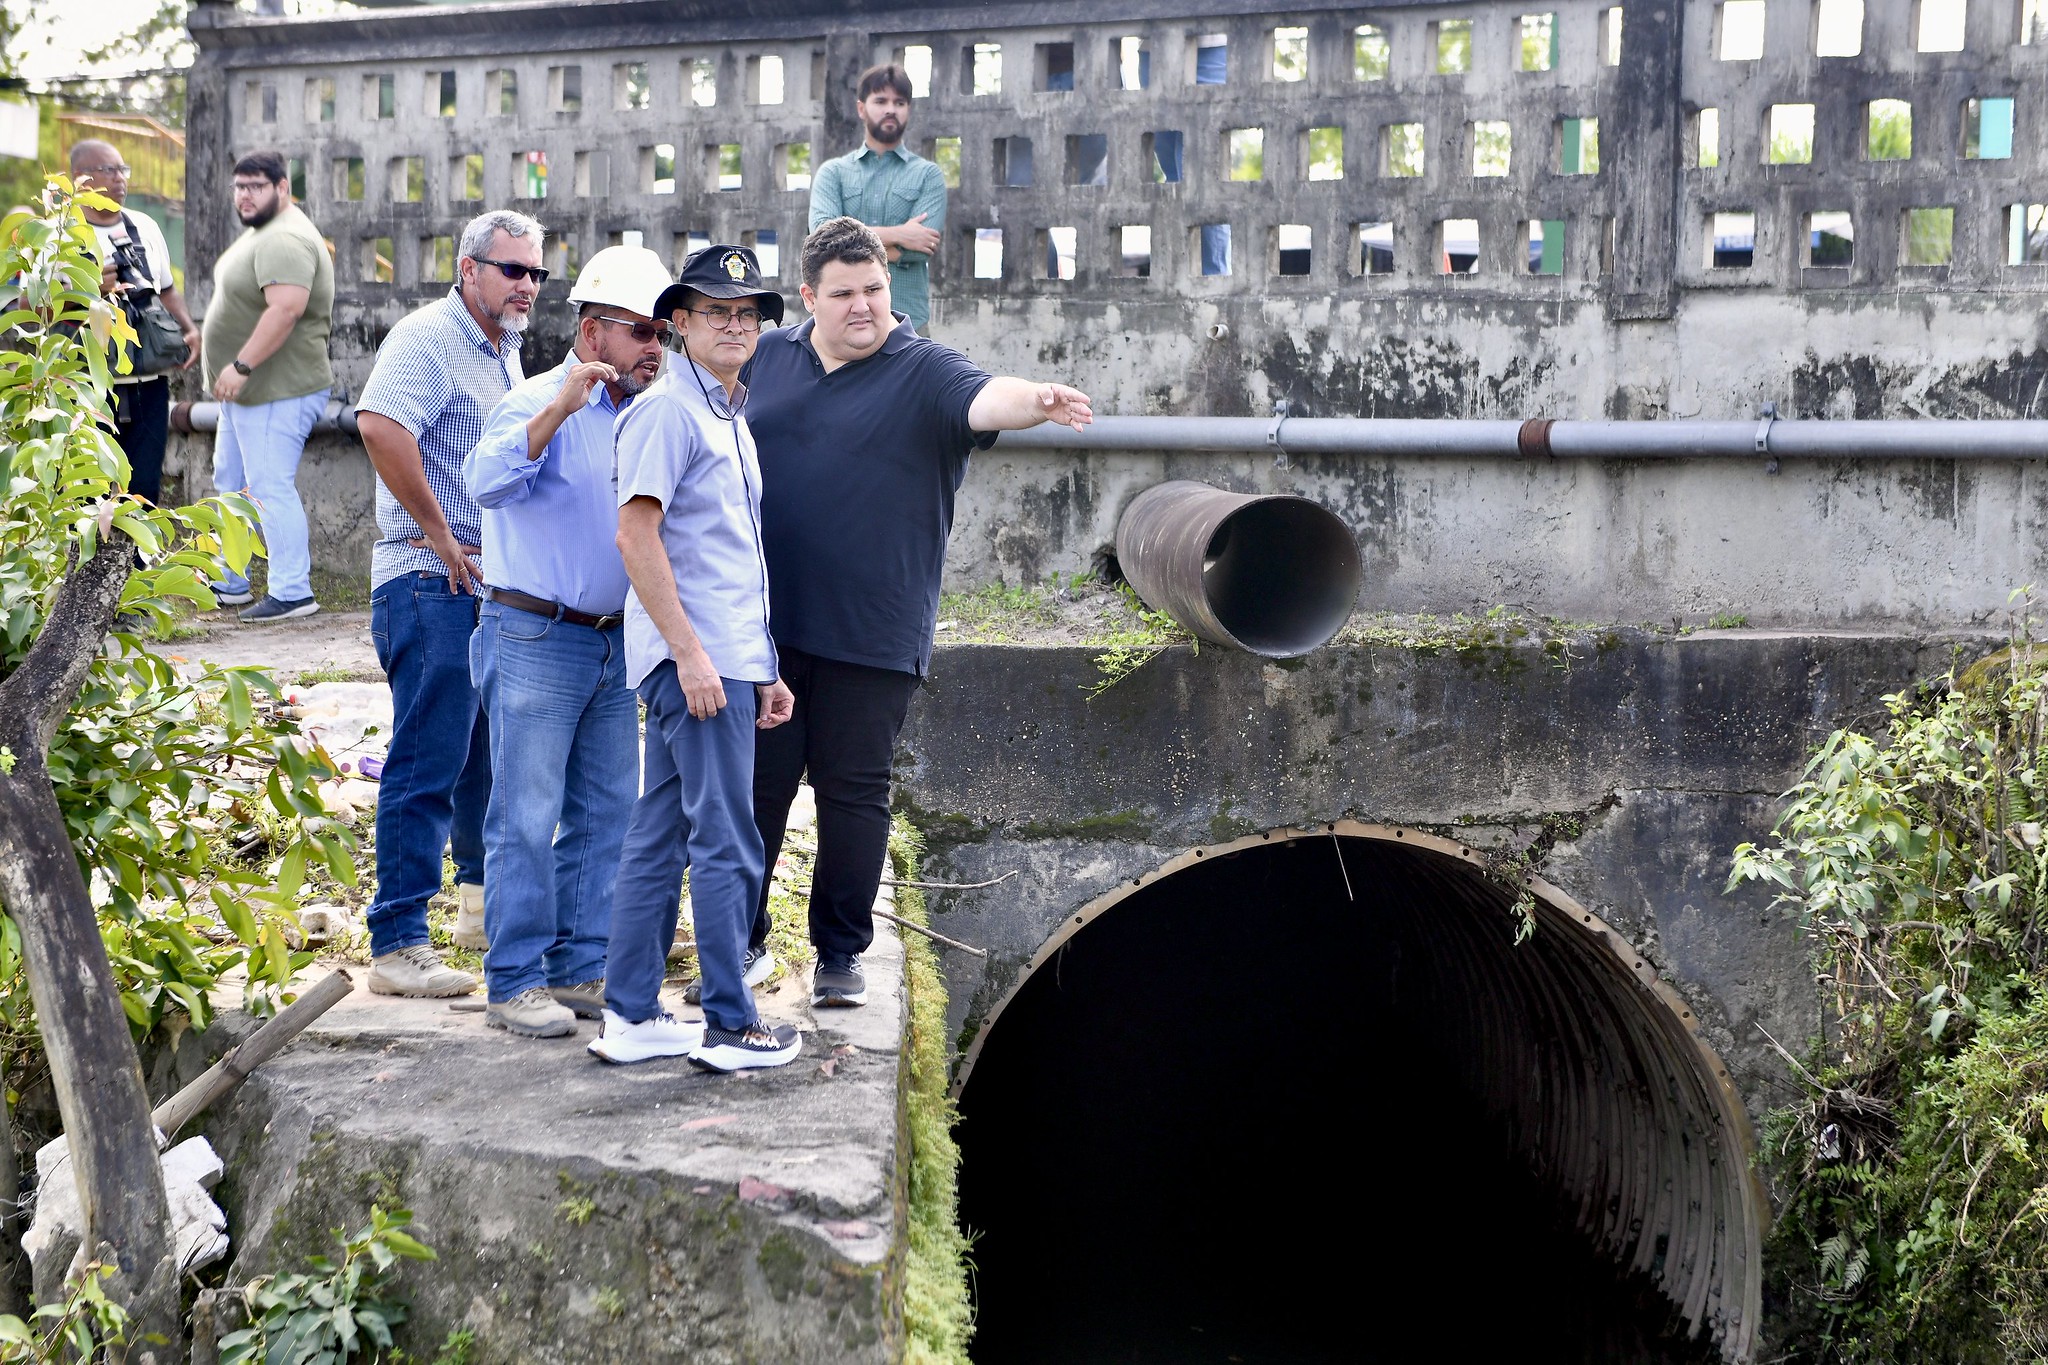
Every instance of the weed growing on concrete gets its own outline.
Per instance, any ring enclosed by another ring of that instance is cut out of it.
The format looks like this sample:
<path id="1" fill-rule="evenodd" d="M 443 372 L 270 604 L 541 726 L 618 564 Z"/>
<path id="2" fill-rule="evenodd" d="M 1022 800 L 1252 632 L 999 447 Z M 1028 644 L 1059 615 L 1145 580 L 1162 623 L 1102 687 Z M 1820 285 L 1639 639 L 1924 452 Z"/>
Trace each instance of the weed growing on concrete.
<path id="1" fill-rule="evenodd" d="M 302 688 L 315 686 L 327 682 L 340 682 L 356 680 L 359 675 L 351 670 L 332 665 L 303 671 L 295 678 L 295 685 Z"/>
<path id="2" fill-rule="evenodd" d="M 321 1255 L 309 1258 L 309 1271 L 256 1278 L 240 1291 L 251 1325 L 220 1340 L 220 1365 L 266 1365 L 274 1361 L 343 1361 L 370 1348 L 379 1353 L 392 1348 L 392 1328 L 405 1321 L 408 1306 L 393 1293 L 400 1260 L 435 1260 L 437 1253 L 404 1231 L 411 1221 L 410 1210 L 386 1211 L 373 1205 L 370 1223 L 351 1236 L 333 1230 L 344 1251 L 338 1264 Z"/>
<path id="3" fill-rule="evenodd" d="M 1170 616 L 1147 608 L 1129 584 L 1119 584 L 1118 589 L 1138 625 L 1114 632 L 1102 641 L 1106 649 L 1094 659 L 1100 674 L 1098 680 L 1083 688 L 1092 700 L 1173 645 L 1186 643 L 1198 654 L 1199 644 L 1195 637 Z"/>
<path id="4" fill-rule="evenodd" d="M 1727 630 L 1747 628 L 1749 620 L 1745 614 L 1730 612 L 1723 612 L 1710 617 L 1709 628 Z"/>
<path id="5" fill-rule="evenodd" d="M 627 1305 L 623 1293 L 614 1286 L 604 1286 L 597 1291 L 595 1297 L 596 1306 L 602 1310 L 610 1320 L 615 1320 L 624 1314 Z"/>
<path id="6" fill-rule="evenodd" d="M 595 1201 L 587 1196 L 578 1196 L 562 1200 L 557 1207 L 557 1214 L 572 1225 L 580 1227 L 588 1224 L 596 1211 Z"/>
<path id="7" fill-rule="evenodd" d="M 974 1326 L 968 1282 L 970 1242 L 958 1223 L 958 1148 L 952 1132 L 958 1116 L 950 1096 L 945 1024 L 946 992 L 933 945 L 922 934 L 902 934 L 909 1005 L 907 1122 L 909 1154 L 906 1264 L 904 1277 L 905 1365 L 968 1365 L 967 1345 Z M 915 830 L 899 819 L 892 834 L 890 850 L 894 875 L 901 881 L 917 881 L 921 846 Z M 898 889 L 896 912 L 913 923 L 928 923 L 923 891 L 911 886 Z"/>

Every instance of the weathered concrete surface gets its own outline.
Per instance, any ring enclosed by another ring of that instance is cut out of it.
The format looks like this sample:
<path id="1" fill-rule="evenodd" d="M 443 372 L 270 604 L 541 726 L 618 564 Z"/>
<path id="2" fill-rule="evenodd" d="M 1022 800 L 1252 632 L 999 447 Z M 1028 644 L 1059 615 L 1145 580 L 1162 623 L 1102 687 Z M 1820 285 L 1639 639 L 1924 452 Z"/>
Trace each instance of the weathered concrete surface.
<path id="1" fill-rule="evenodd" d="M 1816 1031 L 1819 1014 L 1804 947 L 1764 893 L 1721 894 L 1733 846 L 1768 833 L 1777 795 L 1794 782 L 1812 744 L 1838 725 L 1878 726 L 1881 696 L 1947 666 L 1952 642 L 1933 638 L 1728 632 L 1673 639 L 1622 631 L 1580 642 L 1569 664 L 1535 645 L 1426 652 L 1385 647 L 1330 648 L 1288 668 L 1223 650 L 1169 651 L 1090 702 L 1081 689 L 1097 677 L 1090 650 L 943 646 L 910 720 L 898 768 L 899 800 L 929 838 L 932 877 L 969 883 L 1021 871 L 999 887 L 932 896 L 933 927 L 990 950 L 987 963 L 947 954 L 950 1025 L 962 1050 L 1053 929 L 1091 900 L 1187 851 L 1262 830 L 1347 818 L 1442 831 L 1468 845 L 1528 845 L 1546 815 L 1577 818 L 1584 834 L 1561 841 L 1540 873 L 1627 936 L 1693 1006 L 1754 1110 L 1764 1105 L 1783 1074 L 1757 1027 L 1796 1047 Z"/>
<path id="2" fill-rule="evenodd" d="M 751 1076 L 711 1077 L 678 1060 L 615 1069 L 588 1056 L 589 1022 L 573 1038 L 533 1042 L 485 1028 L 479 1014 L 450 1012 L 446 1002 L 371 997 L 361 986 L 205 1122 L 230 1171 L 219 1193 L 236 1244 L 232 1279 L 297 1267 L 307 1254 L 331 1250 L 330 1229 L 362 1225 L 372 1204 L 410 1207 L 439 1262 L 409 1269 L 404 1282 L 414 1310 L 401 1342 L 424 1359 L 456 1327 L 475 1331 L 477 1365 L 889 1361 L 901 1346 L 902 1171 L 898 1160 L 903 982 L 900 944 L 885 932 L 864 959 L 871 987 L 867 1008 L 810 1015 L 807 972 L 760 998 L 764 1016 L 802 1028 L 805 1052 L 791 1067 Z M 702 1017 L 677 997 L 666 1003 L 680 1018 Z"/>

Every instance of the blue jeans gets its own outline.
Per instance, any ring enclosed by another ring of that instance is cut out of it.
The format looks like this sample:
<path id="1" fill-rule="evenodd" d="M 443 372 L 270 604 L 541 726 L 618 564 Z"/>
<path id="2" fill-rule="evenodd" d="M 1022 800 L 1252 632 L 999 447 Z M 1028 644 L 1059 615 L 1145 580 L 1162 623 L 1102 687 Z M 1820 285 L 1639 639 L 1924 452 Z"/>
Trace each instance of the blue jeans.
<path id="1" fill-rule="evenodd" d="M 469 639 L 475 628 L 479 598 L 451 592 L 445 575 L 410 571 L 379 585 L 372 593 L 372 639 L 391 688 L 394 718 L 376 811 L 376 898 L 367 916 L 373 956 L 429 942 L 426 906 L 441 887 L 443 849 L 452 851 L 458 883 L 484 884 L 483 824 L 491 787 L 488 726 L 469 672 Z"/>
<path id="2" fill-rule="evenodd" d="M 753 684 L 723 679 L 728 704 L 709 720 L 691 718 L 672 661 L 663 661 L 639 688 L 647 709 L 642 775 L 643 791 L 632 810 L 615 889 L 606 1006 L 628 1022 L 642 1022 L 659 1011 L 658 995 L 676 928 L 684 870 L 688 867 L 705 1018 L 714 1026 L 739 1031 L 758 1021 L 751 993 L 742 982 L 742 955 L 765 871 L 763 847 L 752 813 L 752 787 L 757 696 Z"/>
<path id="3" fill-rule="evenodd" d="M 490 944 L 485 963 L 490 1000 L 503 1002 L 534 987 L 574 985 L 604 976 L 620 850 L 637 788 L 637 707 L 634 691 L 626 686 L 623 631 L 571 624 L 486 601 L 470 643 L 471 671 L 484 708 L 490 717 L 492 789 L 484 828 L 486 916 Z"/>
<path id="4" fill-rule="evenodd" d="M 294 601 L 312 597 L 308 521 L 296 485 L 296 474 L 310 429 L 326 408 L 330 391 L 321 392 L 254 406 L 222 402 L 213 458 L 213 481 L 217 493 L 247 492 L 258 505 L 263 541 L 269 564 L 267 593 L 280 600 Z M 247 577 L 225 569 L 219 580 L 235 592 L 249 591 Z"/>

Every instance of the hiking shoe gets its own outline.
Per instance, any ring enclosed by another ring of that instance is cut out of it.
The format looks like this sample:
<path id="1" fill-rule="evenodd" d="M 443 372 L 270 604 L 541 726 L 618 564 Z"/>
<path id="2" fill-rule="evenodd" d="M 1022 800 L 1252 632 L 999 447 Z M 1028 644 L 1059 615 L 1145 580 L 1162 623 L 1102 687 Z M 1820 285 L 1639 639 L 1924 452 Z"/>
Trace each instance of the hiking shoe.
<path id="1" fill-rule="evenodd" d="M 246 586 L 236 589 L 224 583 L 209 581 L 207 585 L 219 606 L 244 606 L 254 601 L 254 594 L 252 589 Z"/>
<path id="2" fill-rule="evenodd" d="M 319 611 L 318 601 L 311 597 L 286 601 L 273 596 L 266 596 L 262 601 L 246 608 L 237 615 L 241 623 L 256 624 L 269 623 L 311 616 Z"/>
<path id="3" fill-rule="evenodd" d="M 425 945 L 416 945 L 374 958 L 367 986 L 371 993 L 398 996 L 436 998 L 468 994 L 477 987 L 477 979 L 471 974 L 446 965 L 435 950 Z"/>
<path id="4" fill-rule="evenodd" d="M 770 950 L 764 946 L 759 948 L 750 947 L 744 951 L 742 962 L 743 971 L 742 984 L 749 989 L 759 986 L 766 981 L 776 968 L 777 962 Z M 700 977 L 691 981 L 685 988 L 685 1002 L 694 1005 L 701 1005 L 702 982 Z"/>
<path id="5" fill-rule="evenodd" d="M 777 1025 L 772 1028 L 758 1022 L 742 1030 L 727 1030 L 706 1024 L 701 1045 L 688 1053 L 688 1062 L 701 1069 L 722 1074 L 744 1069 L 780 1066 L 794 1060 L 801 1050 L 800 1034 L 792 1025 Z"/>
<path id="6" fill-rule="evenodd" d="M 484 893 L 481 885 L 457 883 L 458 909 L 451 940 L 459 947 L 480 951 L 487 949 L 488 943 L 484 918 Z"/>
<path id="7" fill-rule="evenodd" d="M 605 980 L 601 977 L 576 984 L 550 987 L 548 992 L 556 1002 L 569 1008 L 578 1018 L 599 1019 L 604 1013 Z"/>
<path id="8" fill-rule="evenodd" d="M 811 1004 L 815 1007 L 847 1007 L 864 1005 L 866 998 L 866 985 L 859 954 L 821 954 L 814 975 Z"/>
<path id="9" fill-rule="evenodd" d="M 682 1022 L 663 1010 L 647 1020 L 631 1023 L 606 1008 L 600 1036 L 587 1044 L 587 1050 L 602 1060 L 615 1064 L 630 1064 L 657 1058 L 687 1055 L 703 1041 L 704 1029 L 701 1024 Z"/>
<path id="10" fill-rule="evenodd" d="M 534 987 L 521 992 L 505 1002 L 489 1002 L 485 1014 L 486 1026 L 500 1028 L 521 1036 L 539 1038 L 560 1037 L 573 1031 L 575 1014 L 567 1005 L 559 1003 L 546 988 Z"/>

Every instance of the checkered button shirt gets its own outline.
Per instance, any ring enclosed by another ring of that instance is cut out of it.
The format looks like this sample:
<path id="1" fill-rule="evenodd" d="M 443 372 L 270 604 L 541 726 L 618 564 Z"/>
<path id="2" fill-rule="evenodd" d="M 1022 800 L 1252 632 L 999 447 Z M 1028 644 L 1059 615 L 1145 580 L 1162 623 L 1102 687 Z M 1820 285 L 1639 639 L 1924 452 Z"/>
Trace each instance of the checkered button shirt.
<path id="1" fill-rule="evenodd" d="M 482 437 L 490 411 L 522 377 L 517 334 L 506 332 L 495 348 L 462 302 L 457 288 L 444 297 L 415 311 L 394 326 L 381 347 L 357 407 L 397 422 L 417 439 L 427 482 L 459 544 L 482 546 L 482 513 L 464 485 L 463 460 Z M 372 550 L 371 588 L 414 570 L 445 573 L 446 566 L 433 549 L 408 543 L 423 536 L 423 530 L 379 477 L 376 482 L 376 518 L 380 535 Z"/>

